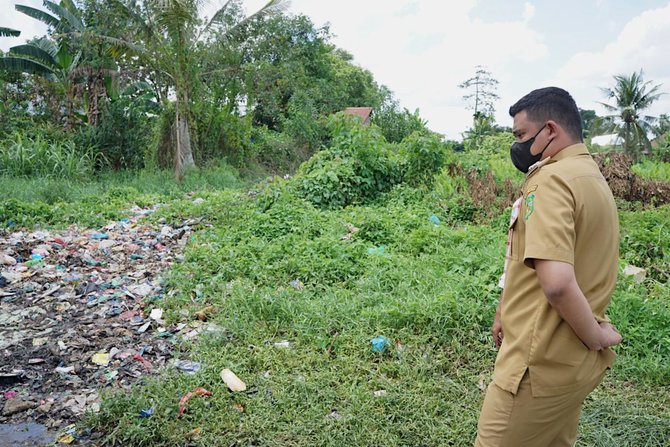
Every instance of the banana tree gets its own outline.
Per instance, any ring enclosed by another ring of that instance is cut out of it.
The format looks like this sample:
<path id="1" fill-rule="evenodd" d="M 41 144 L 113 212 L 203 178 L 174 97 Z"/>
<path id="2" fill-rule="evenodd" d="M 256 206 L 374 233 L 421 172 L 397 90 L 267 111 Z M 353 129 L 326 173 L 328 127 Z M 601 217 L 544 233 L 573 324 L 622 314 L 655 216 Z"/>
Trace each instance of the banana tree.
<path id="1" fill-rule="evenodd" d="M 67 128 L 72 128 L 75 123 L 75 103 L 78 96 L 85 96 L 86 112 L 89 124 L 97 125 L 100 111 L 98 106 L 101 96 L 105 95 L 105 78 L 114 77 L 117 72 L 111 67 L 94 67 L 83 63 L 82 50 L 74 49 L 87 47 L 84 38 L 87 34 L 87 29 L 81 18 L 81 13 L 72 0 L 63 0 L 59 3 L 43 0 L 43 6 L 47 11 L 24 5 L 15 5 L 16 10 L 49 26 L 52 40 L 44 39 L 11 48 L 9 54 L 0 59 L 0 68 L 35 74 L 55 82 L 62 89 L 66 99 L 65 103 L 66 114 L 65 123 Z M 0 28 L 0 36 L 18 36 L 21 32 L 8 28 Z M 74 38 L 80 38 L 75 43 Z"/>
<path id="2" fill-rule="evenodd" d="M 40 76 L 56 83 L 62 90 L 66 97 L 65 106 L 65 127 L 70 129 L 76 124 L 75 109 L 75 102 L 76 98 L 75 81 L 76 74 L 81 58 L 81 52 L 72 52 L 64 42 L 59 46 L 54 42 L 46 38 L 42 38 L 27 44 L 11 47 L 7 56 L 0 58 L 0 68 L 10 70 L 33 74 Z"/>
<path id="3" fill-rule="evenodd" d="M 289 2 L 282 0 L 271 0 L 255 13 L 230 27 L 225 19 L 228 9 L 237 4 L 236 0 L 228 0 L 205 24 L 200 18 L 204 1 L 200 0 L 145 0 L 139 5 L 128 5 L 116 0 L 116 4 L 137 26 L 142 32 L 134 41 L 122 39 L 100 36 L 115 46 L 118 55 L 124 54 L 138 57 L 145 66 L 167 80 L 175 98 L 174 145 L 174 162 L 175 176 L 180 180 L 188 169 L 195 167 L 190 129 L 193 124 L 191 105 L 201 80 L 199 53 L 198 44 L 215 33 L 217 37 L 222 38 L 257 17 L 284 9 Z"/>

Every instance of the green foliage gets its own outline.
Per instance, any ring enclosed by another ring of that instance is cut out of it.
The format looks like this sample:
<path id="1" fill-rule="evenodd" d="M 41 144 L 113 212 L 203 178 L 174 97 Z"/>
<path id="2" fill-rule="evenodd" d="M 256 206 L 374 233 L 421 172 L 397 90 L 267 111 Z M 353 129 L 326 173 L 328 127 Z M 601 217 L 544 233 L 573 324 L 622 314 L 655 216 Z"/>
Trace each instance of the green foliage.
<path id="1" fill-rule="evenodd" d="M 244 161 L 249 159 L 256 155 L 251 144 L 253 129 L 249 118 L 241 118 L 233 111 L 229 105 L 222 106 L 216 103 L 198 103 L 194 105 L 197 127 L 197 147 L 194 154 L 199 166 L 215 159 L 225 159 L 237 166 L 243 165 Z"/>
<path id="2" fill-rule="evenodd" d="M 107 102 L 102 106 L 100 124 L 96 126 L 88 126 L 79 133 L 74 140 L 80 145 L 93 147 L 107 163 L 110 167 L 116 170 L 123 169 L 137 169 L 143 167 L 145 150 L 151 143 L 153 120 L 147 116 L 146 108 L 141 107 L 131 98 L 126 97 L 113 101 Z"/>
<path id="3" fill-rule="evenodd" d="M 670 206 L 665 206 L 643 212 L 620 212 L 620 219 L 622 229 L 620 255 L 627 263 L 646 269 L 650 277 L 665 282 L 670 279 L 670 231 L 667 224 L 670 220 Z"/>
<path id="4" fill-rule="evenodd" d="M 403 166 L 403 177 L 405 182 L 411 185 L 415 186 L 423 184 L 428 185 L 432 183 L 433 177 L 445 164 L 447 157 L 447 147 L 436 134 L 428 135 L 421 132 L 414 132 L 401 141 L 399 153 Z"/>
<path id="5" fill-rule="evenodd" d="M 655 147 L 652 148 L 652 154 L 655 161 L 666 163 L 670 163 L 670 131 L 666 131 L 663 137 L 659 137 L 658 141 Z"/>
<path id="6" fill-rule="evenodd" d="M 646 179 L 666 182 L 670 182 L 670 162 L 665 162 L 659 161 L 655 162 L 650 160 L 643 160 L 642 162 L 634 164 L 631 169 L 634 173 Z"/>
<path id="7" fill-rule="evenodd" d="M 251 144 L 251 152 L 257 160 L 272 172 L 282 173 L 293 172 L 308 156 L 309 154 L 297 147 L 294 139 L 286 133 L 278 132 L 270 130 L 264 127 L 255 127 L 252 129 Z"/>
<path id="8" fill-rule="evenodd" d="M 66 179 L 79 180 L 90 177 L 93 173 L 98 158 L 90 148 L 80 149 L 72 142 L 49 141 L 40 136 L 33 138 L 27 137 L 21 133 L 16 132 L 0 143 L 0 174 L 17 177 L 33 177 L 46 178 L 53 177 Z"/>
<path id="9" fill-rule="evenodd" d="M 218 310 L 209 321 L 224 329 L 221 333 L 202 334 L 198 341 L 185 347 L 191 360 L 202 362 L 203 368 L 195 377 L 168 370 L 158 380 L 145 382 L 132 392 L 107 396 L 100 413 L 88 417 L 86 425 L 107 434 L 106 444 L 175 445 L 196 425 L 203 428 L 199 440 L 203 445 L 233 444 L 276 445 L 278 439 L 296 446 L 385 445 L 472 445 L 483 395 L 482 385 L 488 383 L 496 353 L 490 340 L 489 329 L 499 291 L 495 285 L 502 268 L 508 209 L 499 220 L 488 224 L 469 224 L 451 219 L 438 196 L 402 183 L 363 205 L 351 205 L 343 209 L 324 209 L 292 194 L 288 183 L 275 179 L 256 189 L 278 185 L 272 200 L 229 191 L 215 194 L 198 210 L 186 200 L 158 210 L 156 218 L 181 219 L 190 213 L 202 213 L 215 224 L 198 233 L 187 248 L 185 263 L 176 264 L 166 281 L 173 291 L 162 305 L 177 316 L 211 305 Z M 616 349 L 620 356 L 603 384 L 587 403 L 583 416 L 584 428 L 578 445 L 658 445 L 670 435 L 667 412 L 668 396 L 663 390 L 668 378 L 670 316 L 667 285 L 653 281 L 638 285 L 622 278 L 616 290 L 610 315 L 623 334 L 624 343 Z M 202 385 L 214 393 L 209 399 L 190 402 L 186 415 L 177 420 L 175 397 Z M 217 377 L 222 368 L 230 368 L 256 392 L 231 395 Z M 443 169 L 434 184 L 458 198 L 466 180 Z M 636 233 L 639 219 L 646 212 L 624 213 L 622 232 L 632 239 L 649 238 L 644 232 Z M 388 353 L 381 355 L 370 353 L 370 340 L 380 334 L 391 340 Z M 157 411 L 151 419 L 140 419 L 135 415 L 151 404 Z M 665 209 L 648 223 L 649 228 L 667 218 Z M 289 348 L 277 348 L 275 343 L 288 339 Z M 246 409 L 243 415 L 234 410 L 235 403 Z M 374 397 L 377 390 L 385 390 L 386 396 Z M 433 214 L 443 222 L 436 225 Z"/>
<path id="10" fill-rule="evenodd" d="M 333 116 L 329 123 L 332 137 L 330 148 L 321 151 L 301 166 L 292 182 L 300 196 L 322 208 L 340 208 L 352 203 L 362 203 L 375 197 L 380 193 L 387 191 L 402 179 L 396 155 L 390 149 L 378 129 L 373 126 L 362 126 L 357 118 L 340 113 Z"/>
<path id="11" fill-rule="evenodd" d="M 237 173 L 231 166 L 221 165 L 202 169 L 188 174 L 181 183 L 175 183 L 171 171 L 110 171 L 98 173 L 94 178 L 74 181 L 59 177 L 30 178 L 0 176 L 0 189 L 4 194 L 3 201 L 0 205 L 0 226 L 17 227 L 38 225 L 61 228 L 74 223 L 85 226 L 98 226 L 106 224 L 110 220 L 128 216 L 126 210 L 134 205 L 145 206 L 166 200 L 182 199 L 187 191 L 211 192 L 223 189 L 242 186 Z M 189 204 L 193 200 L 185 199 Z"/>
<path id="12" fill-rule="evenodd" d="M 401 110 L 399 105 L 389 92 L 388 97 L 378 110 L 374 110 L 372 116 L 372 123 L 378 126 L 387 141 L 391 143 L 399 143 L 411 134 L 415 132 L 420 132 L 424 133 L 428 132 L 427 126 L 427 122 L 420 117 L 418 108 L 413 113 L 405 108 Z"/>

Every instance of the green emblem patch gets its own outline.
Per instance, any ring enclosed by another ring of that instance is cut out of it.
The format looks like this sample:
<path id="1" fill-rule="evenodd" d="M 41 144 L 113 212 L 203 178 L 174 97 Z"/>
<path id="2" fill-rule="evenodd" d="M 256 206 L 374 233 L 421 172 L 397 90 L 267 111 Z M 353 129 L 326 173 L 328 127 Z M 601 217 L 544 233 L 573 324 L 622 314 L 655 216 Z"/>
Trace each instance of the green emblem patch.
<path id="1" fill-rule="evenodd" d="M 535 195 L 531 194 L 525 197 L 525 205 L 526 207 L 524 215 L 524 219 L 527 221 L 530 218 L 534 211 L 534 203 Z"/>

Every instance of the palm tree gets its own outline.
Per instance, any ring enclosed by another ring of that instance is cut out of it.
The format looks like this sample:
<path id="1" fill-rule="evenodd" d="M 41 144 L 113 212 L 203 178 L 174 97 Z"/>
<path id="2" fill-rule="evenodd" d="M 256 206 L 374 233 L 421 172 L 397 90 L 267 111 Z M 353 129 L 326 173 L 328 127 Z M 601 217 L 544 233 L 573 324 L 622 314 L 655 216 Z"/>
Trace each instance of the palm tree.
<path id="1" fill-rule="evenodd" d="M 650 81 L 644 81 L 642 69 L 639 73 L 633 72 L 630 76 L 622 75 L 614 75 L 615 83 L 614 87 L 601 89 L 607 98 L 615 100 L 616 105 L 601 103 L 611 115 L 600 118 L 598 124 L 602 130 L 612 133 L 617 133 L 624 143 L 624 150 L 637 161 L 642 152 L 648 152 L 650 148 L 649 133 L 655 133 L 655 124 L 657 118 L 641 114 L 647 109 L 663 94 L 659 90 L 661 85 L 652 85 Z"/>
<path id="2" fill-rule="evenodd" d="M 229 27 L 226 17 L 229 7 L 236 6 L 237 0 L 229 0 L 214 14 L 206 25 L 199 19 L 204 0 L 146 0 L 139 6 L 131 7 L 116 0 L 115 4 L 132 20 L 142 32 L 136 42 L 101 36 L 106 40 L 116 46 L 116 53 L 137 56 L 145 66 L 162 78 L 166 78 L 174 93 L 175 103 L 174 139 L 175 143 L 175 175 L 179 180 L 189 168 L 195 167 L 190 130 L 192 123 L 191 105 L 199 83 L 201 65 L 198 59 L 198 44 L 217 31 L 216 37 L 224 38 L 236 29 L 257 17 L 284 9 L 289 2 L 282 0 L 271 0 L 255 13 L 234 25 Z"/>

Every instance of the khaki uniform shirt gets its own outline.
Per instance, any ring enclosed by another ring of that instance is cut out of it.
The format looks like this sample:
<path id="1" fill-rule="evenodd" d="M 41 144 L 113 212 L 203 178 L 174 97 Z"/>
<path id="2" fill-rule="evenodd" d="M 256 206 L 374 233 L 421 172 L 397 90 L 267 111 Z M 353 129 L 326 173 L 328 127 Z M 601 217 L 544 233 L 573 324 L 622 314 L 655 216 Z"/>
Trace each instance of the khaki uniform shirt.
<path id="1" fill-rule="evenodd" d="M 526 177 L 523 188 L 523 199 L 519 216 L 513 224 L 512 242 L 501 311 L 504 338 L 496 360 L 493 380 L 500 388 L 515 394 L 523 376 L 528 368 L 533 396 L 550 396 L 570 392 L 595 378 L 614 362 L 615 355 L 612 350 L 592 351 L 585 346 L 570 327 L 552 307 L 543 292 L 534 268 L 534 259 L 562 261 L 573 265 L 578 285 L 585 296 L 597 321 L 608 321 L 605 314 L 616 283 L 619 236 L 617 209 L 610 189 L 584 144 L 575 144 L 564 149 L 554 156 L 539 162 Z"/>

